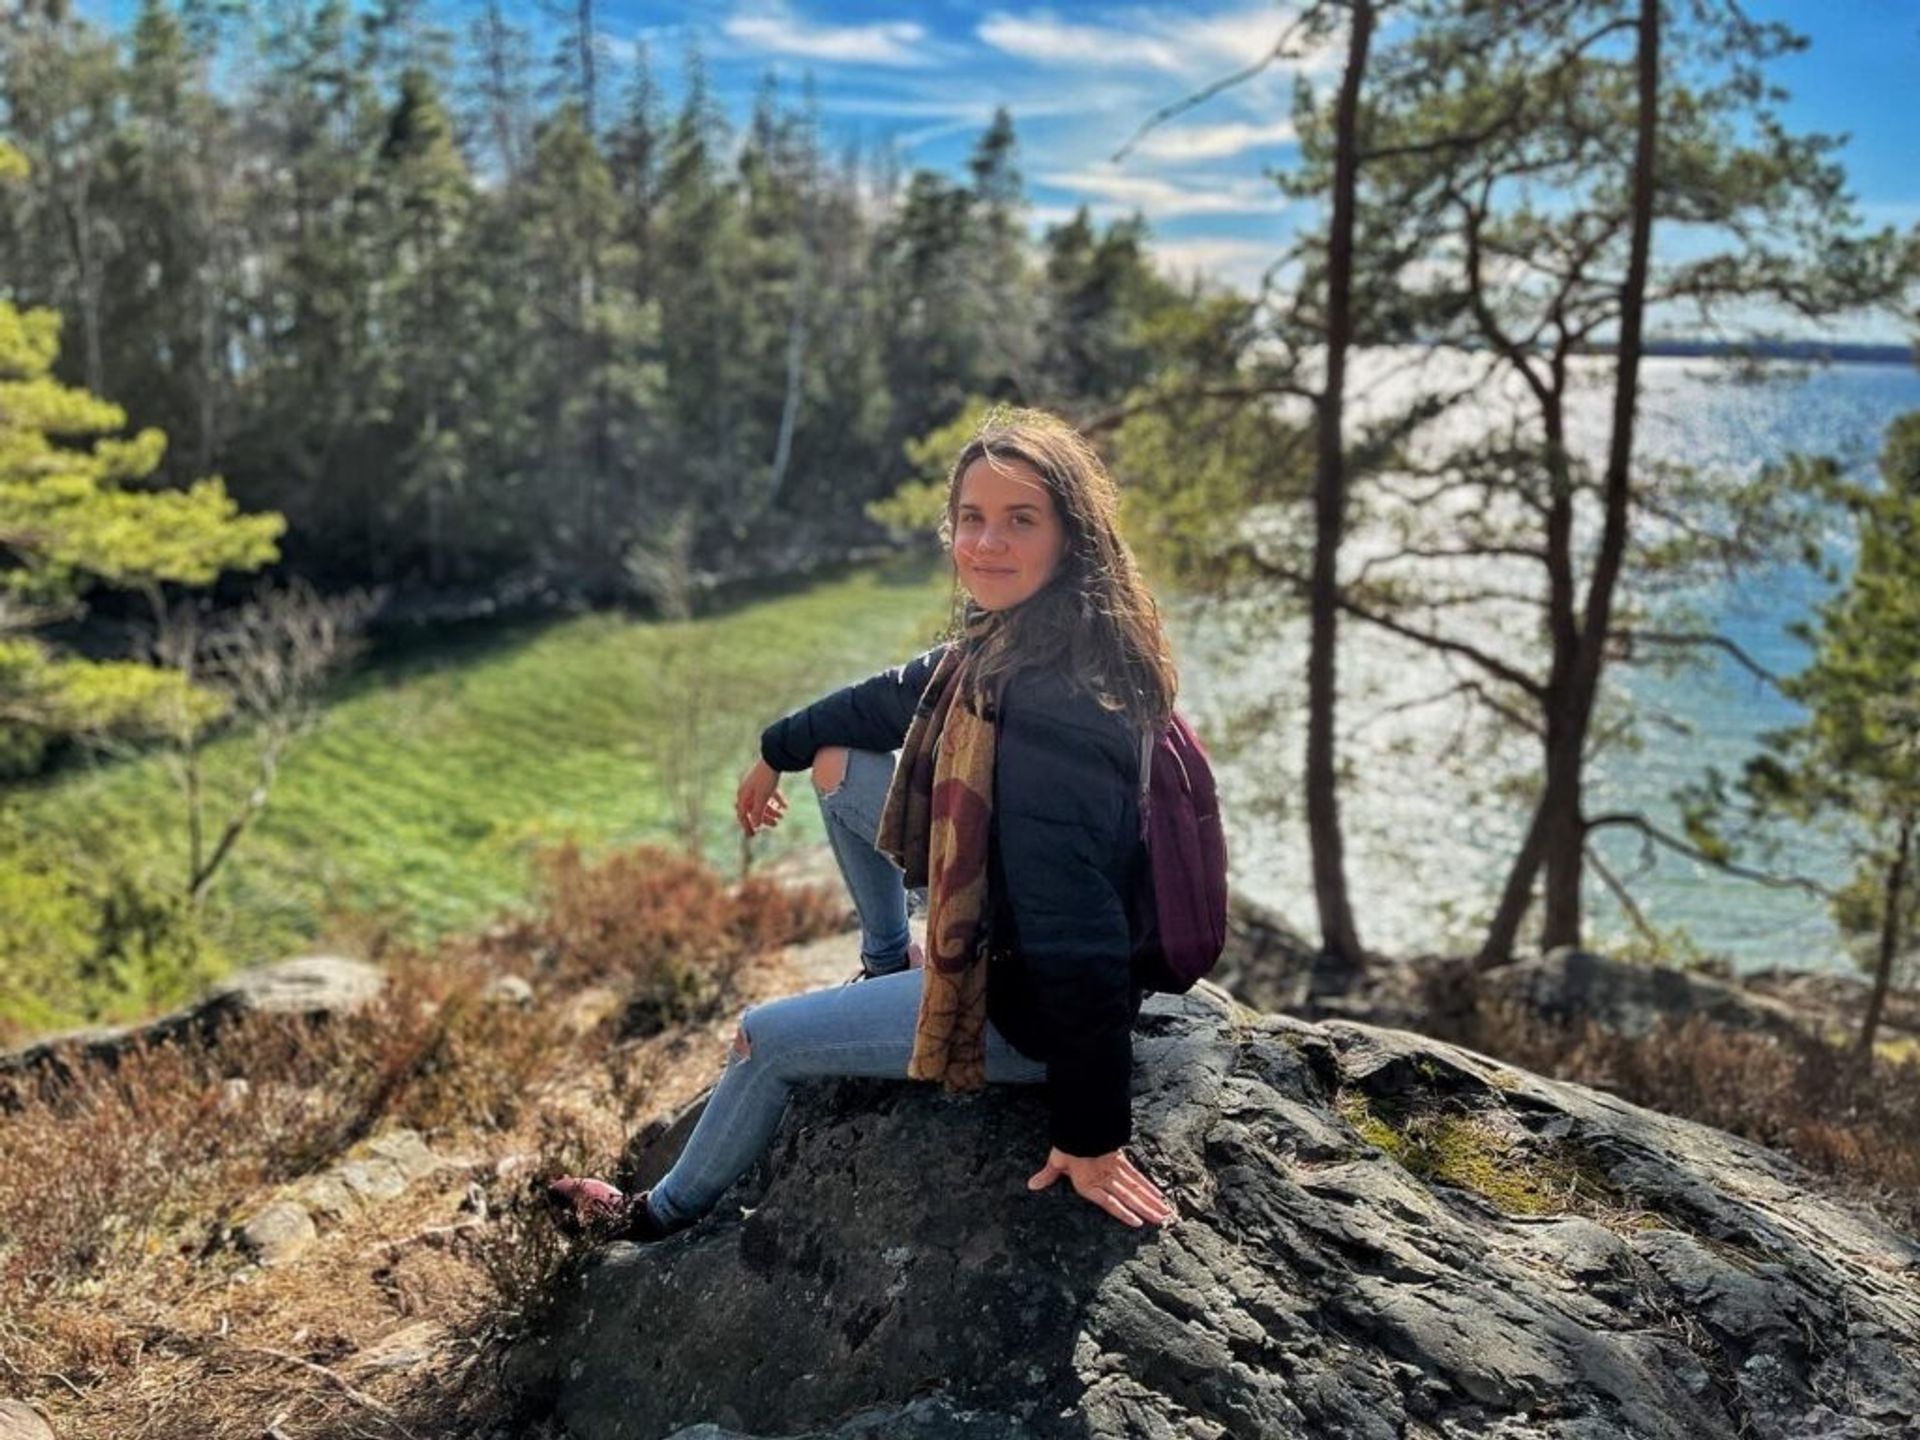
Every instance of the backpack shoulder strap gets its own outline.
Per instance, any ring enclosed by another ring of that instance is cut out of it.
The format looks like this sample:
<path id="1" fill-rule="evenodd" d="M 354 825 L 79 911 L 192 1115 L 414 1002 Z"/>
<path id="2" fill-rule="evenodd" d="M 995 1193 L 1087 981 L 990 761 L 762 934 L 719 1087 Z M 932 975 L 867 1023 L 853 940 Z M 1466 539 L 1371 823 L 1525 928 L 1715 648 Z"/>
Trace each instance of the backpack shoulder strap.
<path id="1" fill-rule="evenodd" d="M 1150 728 L 1144 730 L 1141 739 L 1139 774 L 1141 803 L 1143 811 L 1150 791 L 1151 761 L 1156 737 Z"/>

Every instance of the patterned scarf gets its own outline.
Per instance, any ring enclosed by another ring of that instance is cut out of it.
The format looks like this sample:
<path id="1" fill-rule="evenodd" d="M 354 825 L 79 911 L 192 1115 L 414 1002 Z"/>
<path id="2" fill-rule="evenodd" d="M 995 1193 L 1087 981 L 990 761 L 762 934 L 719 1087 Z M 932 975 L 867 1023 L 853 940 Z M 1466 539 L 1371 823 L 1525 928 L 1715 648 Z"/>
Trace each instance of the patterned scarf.
<path id="1" fill-rule="evenodd" d="M 908 1078 L 941 1082 L 950 1093 L 984 1088 L 987 993 L 986 919 L 989 915 L 989 844 L 996 737 L 995 716 L 980 716 L 962 700 L 975 656 L 1000 623 L 1000 612 L 968 610 L 964 641 L 948 645 L 928 682 L 911 720 L 877 831 L 875 846 L 903 868 L 907 887 L 929 886 L 928 951 Z"/>

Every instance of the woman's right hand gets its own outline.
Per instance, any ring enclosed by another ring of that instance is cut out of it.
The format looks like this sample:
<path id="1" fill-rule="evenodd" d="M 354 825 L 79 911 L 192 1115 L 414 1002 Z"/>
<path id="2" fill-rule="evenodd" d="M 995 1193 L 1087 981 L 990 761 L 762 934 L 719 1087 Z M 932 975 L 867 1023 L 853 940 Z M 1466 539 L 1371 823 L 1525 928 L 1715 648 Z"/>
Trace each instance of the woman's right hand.
<path id="1" fill-rule="evenodd" d="M 736 795 L 736 816 L 745 834 L 752 837 L 762 825 L 770 828 L 778 824 L 787 807 L 785 798 L 778 791 L 782 775 L 766 763 L 763 758 L 757 758 L 742 777 Z"/>

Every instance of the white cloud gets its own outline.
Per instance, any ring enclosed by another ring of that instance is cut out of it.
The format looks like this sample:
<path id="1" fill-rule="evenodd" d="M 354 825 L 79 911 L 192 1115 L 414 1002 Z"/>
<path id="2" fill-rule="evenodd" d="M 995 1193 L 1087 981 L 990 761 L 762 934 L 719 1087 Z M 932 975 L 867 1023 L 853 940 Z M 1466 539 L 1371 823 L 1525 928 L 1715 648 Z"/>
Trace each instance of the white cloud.
<path id="1" fill-rule="evenodd" d="M 1186 215 L 1255 213 L 1283 209 L 1286 201 L 1271 182 L 1257 176 L 1187 176 L 1178 181 L 1162 177 L 1127 174 L 1111 166 L 1096 166 L 1076 171 L 1049 172 L 1036 177 L 1045 184 L 1086 194 L 1095 213 L 1129 213 L 1137 209 L 1150 220 Z"/>
<path id="2" fill-rule="evenodd" d="M 1269 5 L 1241 11 L 1223 12 L 1193 20 L 1175 11 L 1166 21 L 1195 48 L 1218 62 L 1247 66 L 1268 56 L 1296 19 L 1283 8 Z M 1320 69 L 1329 62 L 1331 52 L 1324 46 L 1282 63 L 1291 69 Z M 1290 51 L 1302 50 L 1298 36 L 1291 37 Z"/>
<path id="3" fill-rule="evenodd" d="M 1265 125 L 1256 125 L 1238 122 L 1203 126 L 1182 125 L 1177 122 L 1151 131 L 1130 153 L 1147 157 L 1177 161 L 1224 158 L 1256 147 L 1289 143 L 1296 138 L 1292 121 L 1282 120 Z"/>
<path id="4" fill-rule="evenodd" d="M 904 151 L 954 134 L 976 132 L 986 128 L 992 118 L 988 115 L 970 113 L 955 119 L 945 120 L 913 130 L 894 134 L 891 138 L 893 144 Z"/>
<path id="5" fill-rule="evenodd" d="M 1228 68 L 1243 68 L 1268 57 L 1294 20 L 1286 8 L 1267 5 L 1194 17 L 1189 9 L 1115 8 L 1095 21 L 1067 21 L 1046 10 L 1027 13 L 992 12 L 976 29 L 977 38 L 1001 52 L 1048 65 L 1143 68 L 1192 77 Z M 1323 68 L 1329 61 L 1325 47 L 1275 65 L 1278 72 Z"/>
<path id="6" fill-rule="evenodd" d="M 837 114 L 888 117 L 969 120 L 984 128 L 992 119 L 994 102 L 957 95 L 953 98 L 898 99 L 882 95 L 851 96 L 824 89 L 819 96 L 823 109 Z M 1078 93 L 1040 102 L 1009 98 L 1005 101 L 1017 124 L 1032 118 L 1074 114 L 1101 108 L 1098 102 Z"/>
<path id="7" fill-rule="evenodd" d="M 995 12 L 976 29 L 980 39 L 991 47 L 1021 58 L 1054 65 L 1131 66 L 1180 72 L 1191 60 L 1177 44 L 1138 31 L 1060 21 L 1049 16 L 1027 17 Z"/>
<path id="8" fill-rule="evenodd" d="M 1069 224 L 1074 220 L 1080 207 L 1073 205 L 1029 205 L 1025 213 L 1032 229 L 1036 236 L 1049 227 Z M 1104 207 L 1104 216 L 1093 213 L 1103 208 L 1089 204 L 1090 218 L 1120 218 L 1126 213 L 1118 207 Z"/>
<path id="9" fill-rule="evenodd" d="M 845 63 L 919 68 L 935 62 L 928 52 L 926 27 L 910 19 L 851 25 L 822 24 L 801 18 L 784 5 L 771 5 L 729 17 L 721 26 L 727 38 L 762 51 L 803 59 Z"/>

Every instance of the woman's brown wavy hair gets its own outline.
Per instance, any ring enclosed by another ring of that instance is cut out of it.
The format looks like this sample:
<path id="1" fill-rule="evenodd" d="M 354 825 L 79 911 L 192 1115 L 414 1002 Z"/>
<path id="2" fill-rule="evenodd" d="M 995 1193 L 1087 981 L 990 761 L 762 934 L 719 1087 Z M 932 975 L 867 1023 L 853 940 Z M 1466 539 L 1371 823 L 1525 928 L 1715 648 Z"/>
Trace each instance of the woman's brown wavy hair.
<path id="1" fill-rule="evenodd" d="M 984 457 L 997 466 L 1009 459 L 1022 460 L 1042 478 L 1066 530 L 1066 545 L 1054 574 L 1039 591 L 986 626 L 974 674 L 981 693 L 997 697 L 1014 671 L 1032 664 L 1058 668 L 1106 709 L 1124 712 L 1136 728 L 1157 731 L 1167 723 L 1177 696 L 1178 676 L 1158 607 L 1118 527 L 1119 493 L 1100 457 L 1080 434 L 1056 415 L 1033 409 L 994 407 L 957 456 L 948 476 L 946 511 L 938 533 L 951 558 L 962 477 L 971 464 Z M 962 586 L 956 565 L 948 641 L 960 641 L 986 617 Z"/>

